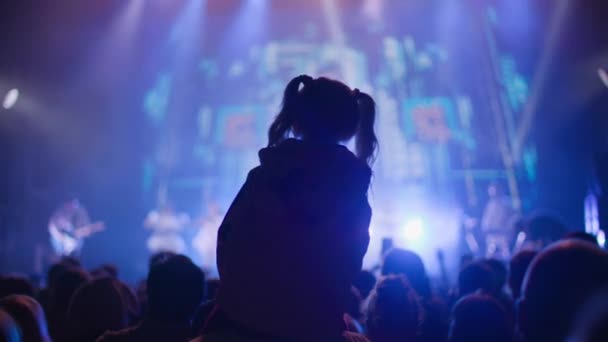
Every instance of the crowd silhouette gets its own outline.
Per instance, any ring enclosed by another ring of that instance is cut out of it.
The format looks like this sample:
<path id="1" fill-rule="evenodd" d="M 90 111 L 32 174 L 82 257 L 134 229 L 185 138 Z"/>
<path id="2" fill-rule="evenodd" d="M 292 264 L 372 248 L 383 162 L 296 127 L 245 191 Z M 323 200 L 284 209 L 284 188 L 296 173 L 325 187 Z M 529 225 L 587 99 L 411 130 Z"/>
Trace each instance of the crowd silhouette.
<path id="1" fill-rule="evenodd" d="M 463 258 L 455 288 L 442 290 L 432 285 L 423 260 L 413 251 L 394 248 L 385 253 L 379 272 L 360 269 L 369 243 L 369 226 L 372 213 L 367 197 L 378 143 L 374 132 L 375 102 L 369 95 L 331 79 L 302 75 L 293 79 L 286 87 L 282 109 L 269 130 L 269 145 L 260 151 L 260 166 L 252 169 L 219 228 L 217 260 L 220 279 L 209 279 L 187 256 L 164 252 L 151 257 L 147 279 L 133 288 L 119 279 L 119 270 L 110 264 L 88 271 L 75 258 L 64 258 L 49 268 L 42 289 L 21 276 L 5 275 L 0 278 L 0 341 L 57 342 L 190 341 L 274 341 L 475 342 L 479 341 L 518 342 L 605 341 L 608 334 L 608 254 L 584 234 L 566 234 L 552 218 L 533 218 L 527 225 L 531 236 L 539 243 L 518 252 L 509 260 Z M 355 138 L 355 154 L 340 144 Z"/>

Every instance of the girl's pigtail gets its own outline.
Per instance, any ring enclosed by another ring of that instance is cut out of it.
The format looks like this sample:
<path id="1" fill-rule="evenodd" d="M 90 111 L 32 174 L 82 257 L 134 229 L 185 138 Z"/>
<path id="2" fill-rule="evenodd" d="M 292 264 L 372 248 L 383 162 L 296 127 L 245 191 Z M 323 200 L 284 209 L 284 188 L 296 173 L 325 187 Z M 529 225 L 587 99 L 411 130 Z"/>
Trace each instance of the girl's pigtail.
<path id="1" fill-rule="evenodd" d="M 375 103 L 371 96 L 356 89 L 355 89 L 354 94 L 358 104 L 360 118 L 358 130 L 356 136 L 356 153 L 357 157 L 366 162 L 371 167 L 375 159 L 378 143 L 374 129 L 374 125 L 376 113 L 375 108 Z"/>
<path id="2" fill-rule="evenodd" d="M 300 92 L 300 85 L 303 84 L 304 86 L 308 85 L 313 81 L 312 77 L 305 75 L 300 75 L 289 82 L 284 92 L 282 108 L 271 125 L 268 132 L 268 147 L 275 146 L 281 142 L 286 138 L 292 127 L 296 113 L 300 108 L 301 104 L 299 100 Z"/>

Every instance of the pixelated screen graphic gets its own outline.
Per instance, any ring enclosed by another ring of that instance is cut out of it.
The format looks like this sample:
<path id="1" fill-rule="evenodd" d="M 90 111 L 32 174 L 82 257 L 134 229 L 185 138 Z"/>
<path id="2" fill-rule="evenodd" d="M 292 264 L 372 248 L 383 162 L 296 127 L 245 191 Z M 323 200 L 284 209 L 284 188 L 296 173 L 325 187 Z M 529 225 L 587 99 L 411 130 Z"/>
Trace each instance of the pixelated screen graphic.
<path id="1" fill-rule="evenodd" d="M 457 251 L 461 222 L 469 215 L 474 216 L 487 199 L 486 190 L 489 183 L 498 181 L 505 185 L 516 208 L 526 207 L 529 195 L 520 193 L 520 189 L 535 184 L 536 151 L 532 140 L 521 140 L 517 133 L 529 89 L 529 77 L 500 35 L 509 18 L 507 14 L 487 4 L 473 6 L 462 1 L 318 1 L 307 5 L 289 6 L 273 1 L 242 1 L 227 9 L 192 0 L 183 6 L 168 36 L 157 49 L 156 56 L 148 67 L 154 78 L 141 101 L 154 146 L 144 161 L 142 189 L 150 211 L 164 203 L 192 217 L 192 226 L 209 221 L 210 211 L 221 217 L 242 185 L 249 170 L 258 164 L 257 152 L 267 144 L 267 128 L 279 109 L 283 90 L 290 79 L 301 74 L 335 78 L 371 94 L 377 102 L 378 116 L 376 128 L 380 145 L 369 196 L 374 208 L 370 246 L 364 265 L 370 269 L 379 263 L 383 239 L 390 238 L 395 245 L 411 248 L 422 254 L 432 272 L 437 270 L 436 250 Z M 196 248 L 188 247 L 196 259 Z"/>

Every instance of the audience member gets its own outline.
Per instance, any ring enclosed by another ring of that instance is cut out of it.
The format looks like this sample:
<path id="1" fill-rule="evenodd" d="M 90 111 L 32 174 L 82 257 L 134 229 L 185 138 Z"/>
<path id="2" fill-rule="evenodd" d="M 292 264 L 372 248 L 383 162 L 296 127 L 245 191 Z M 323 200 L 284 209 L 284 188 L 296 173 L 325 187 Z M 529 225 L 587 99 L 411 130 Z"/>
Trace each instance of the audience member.
<path id="1" fill-rule="evenodd" d="M 165 260 L 177 254 L 167 251 L 164 252 L 159 252 L 152 255 L 149 260 L 149 265 L 148 265 L 150 269 L 158 262 L 164 261 Z"/>
<path id="2" fill-rule="evenodd" d="M 473 262 L 474 262 L 475 258 L 473 254 L 468 253 L 461 256 L 459 264 L 459 271 Z"/>
<path id="3" fill-rule="evenodd" d="M 210 279 L 206 281 L 206 300 L 197 310 L 194 317 L 192 324 L 192 329 L 195 335 L 200 335 L 204 326 L 214 309 L 216 304 L 216 296 L 220 286 L 220 279 Z"/>
<path id="4" fill-rule="evenodd" d="M 0 342 L 21 342 L 22 340 L 21 332 L 17 324 L 13 318 L 4 310 L 0 309 Z"/>
<path id="5" fill-rule="evenodd" d="M 148 305 L 147 290 L 146 279 L 143 279 L 136 284 L 135 291 L 136 297 L 139 304 L 140 310 L 140 314 L 145 315 L 148 311 Z"/>
<path id="6" fill-rule="evenodd" d="M 34 296 L 34 288 L 30 282 L 24 277 L 14 275 L 10 276 L 0 276 L 0 298 L 12 295 L 26 295 L 32 297 Z"/>
<path id="7" fill-rule="evenodd" d="M 95 279 L 90 282 L 83 285 L 74 293 L 68 310 L 67 323 L 69 327 L 68 340 L 75 342 L 89 342 L 94 341 L 104 333 L 110 330 L 119 330 L 127 327 L 128 317 L 127 309 L 122 297 L 119 283 L 113 278 L 108 277 Z"/>
<path id="8" fill-rule="evenodd" d="M 374 274 L 370 271 L 362 270 L 357 277 L 353 283 L 353 284 L 357 289 L 362 299 L 363 300 L 367 299 L 369 295 L 374 288 L 376 284 L 376 278 Z"/>
<path id="9" fill-rule="evenodd" d="M 12 295 L 0 300 L 0 308 L 8 313 L 16 322 L 20 329 L 22 336 L 24 342 L 50 342 L 51 340 L 48 331 L 47 324 L 44 312 L 40 304 L 34 298 L 24 295 Z"/>
<path id="10" fill-rule="evenodd" d="M 136 295 L 130 287 L 125 283 L 117 279 L 117 283 L 124 303 L 126 307 L 128 315 L 128 324 L 131 325 L 138 322 L 141 317 L 141 309 Z"/>
<path id="11" fill-rule="evenodd" d="M 490 268 L 492 270 L 494 282 L 493 289 L 496 293 L 500 293 L 504 290 L 507 280 L 508 270 L 503 261 L 496 259 L 487 259 L 482 262 L 487 264 Z"/>
<path id="12" fill-rule="evenodd" d="M 602 294 L 592 297 L 583 308 L 577 317 L 571 337 L 567 342 L 603 342 L 608 341 L 608 293 L 604 292 Z"/>
<path id="13" fill-rule="evenodd" d="M 359 333 L 364 333 L 363 327 L 361 323 L 362 318 L 362 314 L 361 310 L 362 302 L 361 295 L 356 287 L 352 286 L 350 300 L 345 311 L 344 318 L 348 331 Z"/>
<path id="14" fill-rule="evenodd" d="M 529 266 L 534 258 L 537 254 L 539 253 L 533 250 L 522 250 L 513 256 L 510 262 L 509 270 L 508 283 L 513 299 L 516 300 L 520 297 L 521 287 L 524 277 Z"/>
<path id="15" fill-rule="evenodd" d="M 97 341 L 104 342 L 146 342 L 163 341 L 170 342 L 188 341 L 191 336 L 191 328 L 190 323 L 195 312 L 204 297 L 204 273 L 188 257 L 181 255 L 172 255 L 153 264 L 149 273 L 147 281 L 147 287 L 149 311 L 143 321 L 137 326 L 120 331 L 107 333 Z"/>
<path id="16" fill-rule="evenodd" d="M 46 287 L 41 289 L 37 294 L 37 298 L 40 303 L 46 312 L 48 313 L 49 309 L 51 292 L 60 276 L 67 270 L 72 269 L 81 269 L 80 263 L 77 259 L 69 257 L 65 257 L 50 266 L 47 272 L 46 277 Z"/>
<path id="17" fill-rule="evenodd" d="M 419 256 L 411 251 L 394 249 L 386 254 L 382 267 L 383 277 L 371 292 L 365 318 L 368 337 L 375 341 L 495 341 L 513 342 L 515 328 L 512 301 L 504 295 L 504 287 L 507 282 L 514 299 L 519 299 L 517 330 L 522 342 L 541 341 L 594 342 L 608 340 L 608 295 L 593 296 L 608 287 L 608 254 L 586 235 L 570 233 L 561 241 L 538 253 L 531 250 L 522 250 L 511 258 L 508 275 L 506 266 L 499 260 L 476 260 L 461 269 L 458 278 L 460 300 L 453 306 L 448 335 L 446 327 L 447 321 L 441 314 L 445 307 L 433 292 L 424 264 Z M 217 291 L 219 280 L 205 281 L 203 272 L 185 256 L 168 253 L 154 255 L 148 278 L 136 296 L 130 288 L 107 270 L 99 269 L 98 278 L 91 278 L 74 259 L 63 260 L 49 270 L 46 294 L 50 333 L 57 342 L 187 341 L 198 336 L 195 341 L 278 341 L 289 340 L 368 341 L 363 335 L 360 288 L 365 294 L 376 280 L 372 273 L 355 270 L 354 265 L 346 263 L 348 253 L 341 262 L 351 266 L 350 280 L 353 285 L 347 298 L 340 297 L 337 287 L 326 293 L 324 298 L 340 298 L 343 316 L 333 335 L 327 327 L 319 324 L 322 333 L 294 332 L 294 324 L 287 329 L 261 329 L 234 319 L 210 293 L 208 302 L 202 303 L 206 286 Z M 44 310 L 33 298 L 16 293 L 33 293 L 33 289 L 25 278 L 0 275 L 0 293 L 6 296 L 0 300 L 0 341 L 50 341 Z M 286 314 L 283 323 L 292 324 L 291 320 L 302 318 L 304 314 L 276 304 L 279 298 L 270 298 L 276 292 L 267 292 L 258 282 L 267 283 L 268 279 L 257 277 L 248 281 L 250 298 L 266 298 L 271 306 L 259 306 L 256 312 L 266 316 L 263 322 L 281 312 Z M 301 276 L 301 286 L 279 294 L 296 308 L 320 290 L 316 281 L 328 285 L 329 279 Z M 145 318 L 139 322 L 139 299 L 149 304 Z M 284 277 L 274 279 L 290 285 L 290 269 L 284 265 Z M 289 255 L 291 243 L 276 251 Z M 332 263 L 327 271 L 338 269 L 339 263 Z M 328 249 L 323 260 L 330 260 L 331 253 Z M 358 254 L 351 258 L 361 264 Z M 313 312 L 311 307 L 304 307 L 305 312 Z M 254 287 L 262 292 L 250 292 Z M 318 303 L 318 311 L 325 307 Z M 321 273 L 324 278 L 331 273 Z M 347 279 L 343 273 L 339 279 Z"/>
<path id="18" fill-rule="evenodd" d="M 77 289 L 89 280 L 89 275 L 83 270 L 79 268 L 68 268 L 63 270 L 54 282 L 54 286 L 49 294 L 47 311 L 46 312 L 48 317 L 50 332 L 54 340 L 61 341 L 67 339 L 67 315 L 70 302 Z"/>
<path id="19" fill-rule="evenodd" d="M 217 297 L 218 309 L 208 323 L 204 334 L 239 330 L 293 340 L 328 341 L 345 339 L 343 316 L 347 305 L 351 285 L 358 275 L 369 241 L 369 227 L 371 212 L 367 197 L 371 174 L 370 166 L 374 157 L 377 143 L 374 132 L 375 104 L 370 96 L 336 81 L 325 78 L 316 79 L 303 75 L 293 79 L 286 87 L 282 109 L 269 129 L 269 145 L 259 153 L 261 165 L 250 172 L 246 182 L 236 197 L 219 229 L 218 238 L 218 267 L 222 285 Z M 355 155 L 341 144 L 356 136 Z"/>
<path id="20" fill-rule="evenodd" d="M 493 293 L 496 283 L 494 274 L 490 266 L 486 263 L 482 261 L 476 261 L 463 268 L 458 275 L 458 279 L 459 299 L 475 292 L 481 290 L 487 293 Z"/>
<path id="21" fill-rule="evenodd" d="M 598 243 L 597 237 L 589 233 L 587 233 L 583 231 L 574 231 L 576 232 L 571 232 L 565 235 L 564 239 L 571 239 L 585 241 L 597 245 Z"/>
<path id="22" fill-rule="evenodd" d="M 421 330 L 421 341 L 444 341 L 447 334 L 448 316 L 448 310 L 446 304 L 440 299 L 432 293 L 430 282 L 423 262 L 419 255 L 411 251 L 396 248 L 391 250 L 385 255 L 382 267 L 382 273 L 384 276 L 389 275 L 404 275 L 408 281 L 419 296 L 420 296 L 425 314 Z"/>
<path id="23" fill-rule="evenodd" d="M 203 331 L 205 324 L 215 309 L 216 305 L 216 299 L 210 299 L 200 305 L 197 309 L 194 315 L 192 322 L 192 336 L 199 336 Z"/>
<path id="24" fill-rule="evenodd" d="M 207 294 L 207 298 L 210 299 L 216 299 L 217 294 L 219 290 L 221 284 L 219 279 L 210 279 L 206 282 Z"/>
<path id="25" fill-rule="evenodd" d="M 47 272 L 46 282 L 46 286 L 48 289 L 52 288 L 55 284 L 56 282 L 64 271 L 70 267 L 62 262 L 58 262 L 50 266 Z"/>
<path id="26" fill-rule="evenodd" d="M 493 285 L 487 294 L 492 295 L 502 306 L 507 314 L 510 321 L 514 321 L 515 317 L 515 312 L 513 300 L 505 291 L 505 287 L 507 282 L 508 271 L 503 261 L 496 259 L 488 259 L 481 261 L 489 266 L 492 271 L 493 277 Z"/>
<path id="27" fill-rule="evenodd" d="M 60 264 L 66 266 L 64 267 L 78 268 L 82 268 L 82 264 L 80 260 L 78 258 L 70 256 L 63 256 L 59 261 Z"/>
<path id="28" fill-rule="evenodd" d="M 423 308 L 420 302 L 419 296 L 403 275 L 392 275 L 381 278 L 372 294 L 371 294 L 366 323 L 368 336 L 372 342 L 401 342 L 416 341 L 420 330 L 424 313 Z"/>
<path id="29" fill-rule="evenodd" d="M 432 294 L 430 282 L 423 262 L 419 255 L 411 251 L 395 248 L 394 248 L 387 252 L 384 258 L 381 272 L 383 276 L 392 275 L 404 275 L 408 281 L 421 298 L 430 298 Z"/>
<path id="30" fill-rule="evenodd" d="M 571 240 L 565 240 L 555 244 L 540 253 L 532 262 L 525 278 L 518 309 L 518 317 L 519 329 L 525 341 L 561 342 L 569 333 L 573 325 L 574 317 L 585 302 L 599 290 L 605 288 L 608 284 L 608 254 L 596 246 L 586 242 Z"/>
<path id="31" fill-rule="evenodd" d="M 90 273 L 93 278 L 110 277 L 117 279 L 118 279 L 118 268 L 116 265 L 110 264 L 103 264 L 98 267 L 90 271 Z"/>
<path id="32" fill-rule="evenodd" d="M 567 232 L 567 229 L 563 223 L 556 217 L 546 214 L 538 214 L 529 219 L 526 223 L 527 240 L 537 249 L 541 249 L 563 238 Z"/>
<path id="33" fill-rule="evenodd" d="M 472 294 L 464 297 L 457 302 L 452 311 L 450 331 L 448 341 L 453 342 L 512 342 L 514 334 L 513 324 L 504 308 L 494 297 L 483 294 Z"/>

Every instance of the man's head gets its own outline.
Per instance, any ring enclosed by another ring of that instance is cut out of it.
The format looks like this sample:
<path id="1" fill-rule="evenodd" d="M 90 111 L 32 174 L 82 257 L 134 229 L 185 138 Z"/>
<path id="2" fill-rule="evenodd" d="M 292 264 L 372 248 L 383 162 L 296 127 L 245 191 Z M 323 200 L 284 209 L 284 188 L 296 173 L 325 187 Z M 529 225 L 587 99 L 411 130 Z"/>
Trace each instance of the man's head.
<path id="1" fill-rule="evenodd" d="M 491 267 L 486 263 L 482 261 L 478 261 L 470 264 L 461 270 L 458 276 L 459 297 L 462 297 L 480 290 L 490 293 L 494 292 L 495 284 L 496 283 L 494 274 Z"/>
<path id="2" fill-rule="evenodd" d="M 431 291 L 430 284 L 423 261 L 419 255 L 409 250 L 396 248 L 392 249 L 385 255 L 381 271 L 383 276 L 392 275 L 404 275 L 421 298 L 426 299 L 431 298 Z"/>
<path id="3" fill-rule="evenodd" d="M 498 301 L 489 295 L 477 294 L 472 294 L 465 297 L 458 301 L 454 307 L 452 314 L 449 338 L 449 342 L 473 342 L 480 341 L 509 342 L 513 340 L 513 325 L 508 316 L 505 310 Z"/>
<path id="4" fill-rule="evenodd" d="M 510 261 L 508 280 L 508 284 L 514 299 L 519 298 L 521 291 L 521 286 L 523 282 L 524 277 L 532 261 L 539 252 L 532 250 L 523 250 L 514 255 Z"/>
<path id="5" fill-rule="evenodd" d="M 49 307 L 55 315 L 64 315 L 67 313 L 71 298 L 79 287 L 86 283 L 90 280 L 90 276 L 84 270 L 76 268 L 67 268 L 58 276 L 50 292 Z"/>
<path id="6" fill-rule="evenodd" d="M 563 238 L 567 231 L 567 227 L 555 216 L 548 214 L 538 214 L 531 217 L 526 223 L 527 239 L 532 242 L 544 247 Z"/>
<path id="7" fill-rule="evenodd" d="M 15 321 L 21 330 L 23 341 L 35 341 L 46 342 L 50 341 L 45 314 L 40 304 L 34 299 L 25 295 L 13 295 L 0 299 L 0 310 L 6 311 Z"/>
<path id="8" fill-rule="evenodd" d="M 34 296 L 34 288 L 32 284 L 24 277 L 15 275 L 16 276 L 0 276 L 0 298 L 6 297 L 6 296 L 18 294 L 23 295 Z"/>
<path id="9" fill-rule="evenodd" d="M 533 261 L 525 277 L 518 309 L 518 320 L 520 329 L 526 341 L 562 341 L 570 331 L 576 313 L 588 298 L 608 284 L 608 254 L 596 246 L 585 242 L 570 240 L 565 240 L 557 243 L 549 247 L 538 255 Z"/>
<path id="10" fill-rule="evenodd" d="M 149 262 L 148 264 L 150 269 L 157 263 L 165 261 L 170 258 L 176 255 L 175 253 L 166 251 L 162 251 L 154 254 L 150 257 Z"/>
<path id="11" fill-rule="evenodd" d="M 488 194 L 490 198 L 493 198 L 498 197 L 504 195 L 504 190 L 500 183 L 494 182 L 493 182 L 489 184 L 488 189 Z"/>
<path id="12" fill-rule="evenodd" d="M 423 316 L 423 310 L 418 295 L 403 275 L 392 275 L 383 278 L 379 281 L 371 295 L 367 315 L 368 336 L 374 341 L 406 341 L 415 339 Z"/>
<path id="13" fill-rule="evenodd" d="M 573 232 L 567 233 L 564 239 L 568 239 L 584 241 L 589 242 L 593 244 L 598 244 L 598 242 L 597 238 L 593 234 L 587 233 L 583 231 L 577 231 Z"/>
<path id="14" fill-rule="evenodd" d="M 503 289 L 506 284 L 508 271 L 506 266 L 501 260 L 495 259 L 487 259 L 482 261 L 489 266 L 494 276 L 494 286 L 493 291 L 496 293 L 500 293 Z"/>
<path id="15" fill-rule="evenodd" d="M 182 321 L 186 321 L 190 320 L 196 309 L 203 300 L 205 279 L 204 274 L 188 257 L 181 255 L 173 255 L 152 265 L 147 280 L 147 286 L 148 302 L 151 315 L 168 319 Z"/>

